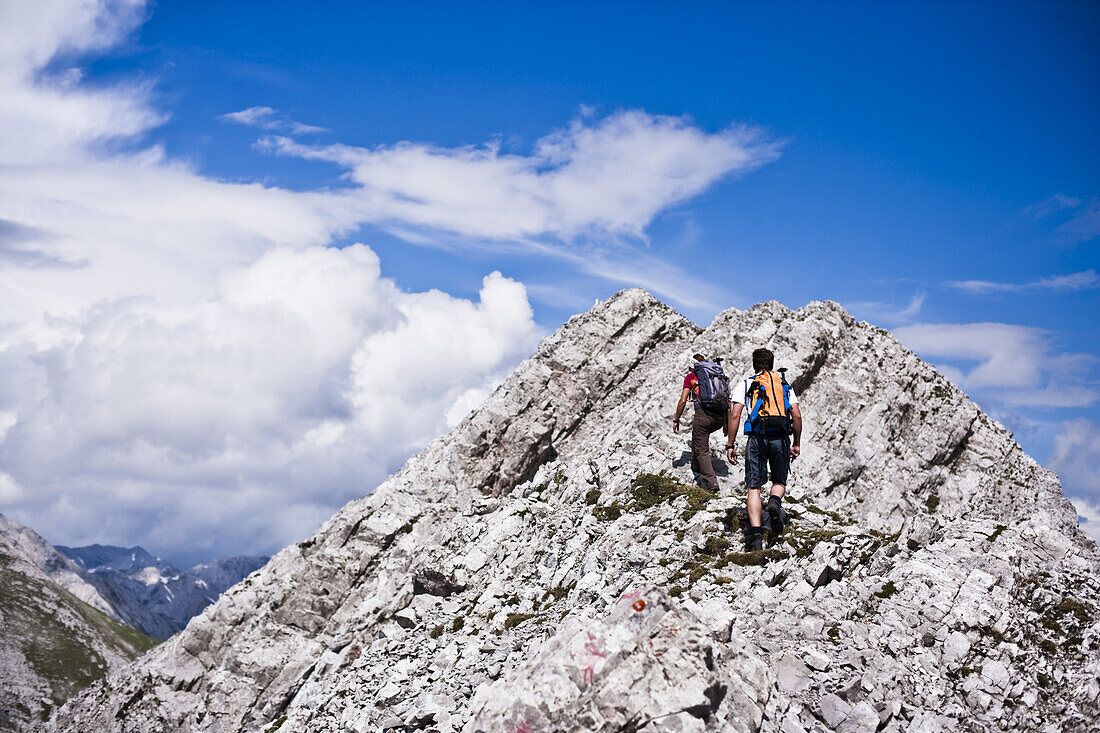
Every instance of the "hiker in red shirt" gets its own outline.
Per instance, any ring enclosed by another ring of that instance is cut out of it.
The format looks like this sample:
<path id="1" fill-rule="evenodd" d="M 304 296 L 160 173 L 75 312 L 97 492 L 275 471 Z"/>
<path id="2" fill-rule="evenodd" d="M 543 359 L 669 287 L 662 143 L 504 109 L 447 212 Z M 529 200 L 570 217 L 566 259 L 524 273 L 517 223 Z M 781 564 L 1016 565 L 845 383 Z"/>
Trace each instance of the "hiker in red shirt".
<path id="1" fill-rule="evenodd" d="M 674 432 L 679 432 L 681 416 L 689 398 L 693 400 L 694 410 L 692 421 L 692 452 L 691 464 L 693 471 L 701 475 L 705 487 L 712 491 L 717 491 L 720 486 L 712 463 L 709 444 L 710 434 L 722 428 L 725 434 L 735 434 L 735 427 L 731 419 L 732 413 L 727 409 L 720 414 L 709 412 L 700 405 L 698 379 L 693 369 L 684 379 L 681 395 L 677 405 L 673 425 Z M 696 363 L 708 361 L 702 354 L 697 353 L 692 356 Z"/>

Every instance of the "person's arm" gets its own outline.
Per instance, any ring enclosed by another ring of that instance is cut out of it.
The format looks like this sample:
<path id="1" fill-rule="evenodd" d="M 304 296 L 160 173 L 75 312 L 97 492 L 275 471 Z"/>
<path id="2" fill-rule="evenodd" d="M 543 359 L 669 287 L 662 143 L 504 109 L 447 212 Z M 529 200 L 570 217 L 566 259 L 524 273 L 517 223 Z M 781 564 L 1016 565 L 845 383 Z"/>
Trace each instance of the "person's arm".
<path id="1" fill-rule="evenodd" d="M 689 388 L 684 387 L 678 402 L 673 423 L 673 431 L 678 434 L 680 418 L 688 400 L 691 392 Z"/>
<path id="2" fill-rule="evenodd" d="M 728 412 L 727 439 L 726 451 L 728 460 L 732 463 L 737 463 L 736 449 L 735 445 L 737 433 L 737 427 L 743 407 L 742 403 L 734 402 L 731 406 Z"/>
<path id="3" fill-rule="evenodd" d="M 800 454 L 800 445 L 802 429 L 802 418 L 799 405 L 795 404 L 791 406 L 791 412 L 793 432 L 793 442 L 790 449 L 791 458 L 797 458 Z"/>

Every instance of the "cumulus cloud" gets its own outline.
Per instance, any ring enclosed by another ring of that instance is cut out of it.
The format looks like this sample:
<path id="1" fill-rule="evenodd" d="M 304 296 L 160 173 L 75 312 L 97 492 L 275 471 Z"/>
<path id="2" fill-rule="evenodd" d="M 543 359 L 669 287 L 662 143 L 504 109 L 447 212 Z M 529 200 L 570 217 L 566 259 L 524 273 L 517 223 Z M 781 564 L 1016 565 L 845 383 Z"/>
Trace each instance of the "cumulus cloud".
<path id="1" fill-rule="evenodd" d="M 150 299 L 111 303 L 89 311 L 68 325 L 75 338 L 44 350 L 28 345 L 7 349 L 0 357 L 0 369 L 20 388 L 3 390 L 1 407 L 18 415 L 0 443 L 4 498 L 37 528 L 52 535 L 88 542 L 116 537 L 182 552 L 230 552 L 246 546 L 271 550 L 310 531 L 344 501 L 366 493 L 409 454 L 464 415 L 533 347 L 538 335 L 523 286 L 496 273 L 485 278 L 478 302 L 457 299 L 441 292 L 407 293 L 380 276 L 378 258 L 364 245 L 338 249 L 319 247 L 272 249 L 248 266 L 228 269 L 219 280 L 216 297 L 186 306 L 163 306 Z M 33 494 L 16 490 L 19 485 L 35 486 Z"/>
<path id="2" fill-rule="evenodd" d="M 1071 292 L 1100 288 L 1100 277 L 1093 268 L 1083 271 L 1066 275 L 1046 277 L 1027 283 L 1007 283 L 979 280 L 953 281 L 947 282 L 950 287 L 974 294 L 1013 293 L 1036 291 Z"/>
<path id="3" fill-rule="evenodd" d="M 707 296 L 699 283 L 636 248 L 653 217 L 726 176 L 774 159 L 778 147 L 757 130 L 735 127 L 709 134 L 683 118 L 627 111 L 600 118 L 591 113 L 538 141 L 528 154 L 504 153 L 495 145 L 449 148 L 409 142 L 373 148 L 301 145 L 284 137 L 266 139 L 270 150 L 336 164 L 346 170 L 347 185 L 335 189 L 292 191 L 270 186 L 216 180 L 165 153 L 155 142 L 155 129 L 166 117 L 149 86 L 85 84 L 79 63 L 88 54 L 123 42 L 147 15 L 139 0 L 53 0 L 36 3 L 0 3 L 0 344 L 0 509 L 61 543 L 140 543 L 185 565 L 222 553 L 271 551 L 311 530 L 349 498 L 364 494 L 432 436 L 463 418 L 533 346 L 538 336 L 524 286 L 497 273 L 486 276 L 477 299 L 467 300 L 436 291 L 407 292 L 380 275 L 379 260 L 366 245 L 332 249 L 332 240 L 366 223 L 456 247 L 497 247 L 558 258 L 622 284 L 640 283 L 685 302 Z M 274 109 L 259 106 L 228 114 L 228 120 L 280 132 L 306 131 Z"/>
<path id="4" fill-rule="evenodd" d="M 971 323 L 967 324 L 916 324 L 896 329 L 894 333 L 899 340 L 924 357 L 948 362 L 939 365 L 942 371 L 967 389 L 982 390 L 1007 405 L 1047 408 L 1089 406 L 1097 400 L 1097 390 L 1087 383 L 1087 374 L 1095 365 L 1095 358 L 1085 354 L 1055 353 L 1048 333 L 1040 329 L 1004 323 Z"/>

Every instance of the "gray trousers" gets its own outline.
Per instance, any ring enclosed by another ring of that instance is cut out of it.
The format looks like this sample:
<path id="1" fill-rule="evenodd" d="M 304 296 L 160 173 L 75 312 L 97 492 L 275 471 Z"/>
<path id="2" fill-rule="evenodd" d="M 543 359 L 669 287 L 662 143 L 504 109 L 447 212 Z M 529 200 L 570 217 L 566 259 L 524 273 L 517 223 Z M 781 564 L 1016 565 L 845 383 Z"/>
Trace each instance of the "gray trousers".
<path id="1" fill-rule="evenodd" d="M 696 408 L 694 412 L 692 423 L 692 468 L 702 475 L 703 481 L 707 488 L 713 491 L 718 491 L 719 483 L 713 465 L 710 453 L 709 440 L 711 433 L 721 429 L 726 423 L 726 416 L 713 416 L 701 408 Z"/>

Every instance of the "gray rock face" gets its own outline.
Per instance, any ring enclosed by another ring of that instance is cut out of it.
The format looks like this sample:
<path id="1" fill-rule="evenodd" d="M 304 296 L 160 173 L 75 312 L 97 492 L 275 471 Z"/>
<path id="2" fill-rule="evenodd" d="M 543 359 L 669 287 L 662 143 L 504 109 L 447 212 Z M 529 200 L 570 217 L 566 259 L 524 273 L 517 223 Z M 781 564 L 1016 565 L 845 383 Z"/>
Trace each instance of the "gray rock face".
<path id="1" fill-rule="evenodd" d="M 126 548 L 98 545 L 71 548 L 60 546 L 56 548 L 77 564 L 83 572 L 83 577 L 109 604 L 112 615 L 153 638 L 163 640 L 184 628 L 189 620 L 209 605 L 223 592 L 266 563 L 269 558 L 241 556 L 223 558 L 182 571 L 139 547 Z"/>
<path id="2" fill-rule="evenodd" d="M 89 580 L 81 566 L 70 559 L 31 529 L 0 515 L 0 539 L 23 559 L 31 563 L 56 584 L 86 603 L 103 612 L 117 619 L 119 615 L 112 605 Z"/>
<path id="3" fill-rule="evenodd" d="M 75 591 L 95 599 L 94 591 L 80 584 L 80 575 L 39 536 L 27 528 L 0 516 L 0 690 L 0 731 L 40 730 L 51 711 L 81 688 L 134 658 L 153 644 L 153 640 L 129 628 L 77 597 Z"/>
<path id="4" fill-rule="evenodd" d="M 339 510 L 309 541 L 285 549 L 160 647 L 73 699 L 52 718 L 55 731 L 134 731 L 621 730 L 811 730 L 1096 729 L 1100 706 L 1098 548 L 1080 532 L 1055 477 L 1026 456 L 1006 432 L 939 374 L 881 330 L 856 322 L 835 303 L 813 303 L 793 313 L 775 302 L 723 313 L 704 332 L 643 292 L 632 289 L 571 320 L 542 344 L 478 410 L 371 493 Z M 726 356 L 725 364 L 748 364 L 753 347 L 773 347 L 799 393 L 806 423 L 803 455 L 794 464 L 787 508 L 794 523 L 770 550 L 740 553 L 741 468 L 714 458 L 723 489 L 713 497 L 693 486 L 685 436 L 669 429 L 680 382 L 694 350 Z"/>

